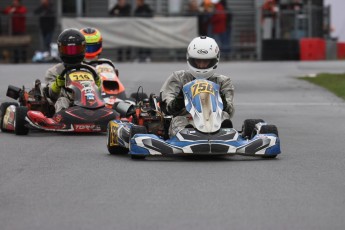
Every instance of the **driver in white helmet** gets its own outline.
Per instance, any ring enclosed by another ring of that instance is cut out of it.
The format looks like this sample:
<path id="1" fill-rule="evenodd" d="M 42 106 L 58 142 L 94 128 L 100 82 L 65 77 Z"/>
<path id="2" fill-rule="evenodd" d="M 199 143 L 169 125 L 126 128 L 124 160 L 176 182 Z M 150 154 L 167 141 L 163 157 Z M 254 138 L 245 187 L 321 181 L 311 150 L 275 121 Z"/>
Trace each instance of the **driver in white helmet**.
<path id="1" fill-rule="evenodd" d="M 222 117 L 222 127 L 232 128 L 231 119 L 234 113 L 233 97 L 234 95 L 234 87 L 229 77 L 215 73 L 215 70 L 219 62 L 220 54 L 219 47 L 213 38 L 202 36 L 193 39 L 187 49 L 187 63 L 190 70 L 182 70 L 173 72 L 163 85 L 160 91 L 161 93 L 162 108 L 165 109 L 166 113 L 173 115 L 173 118 L 169 130 L 169 135 L 172 136 L 176 135 L 179 131 L 186 127 L 193 125 L 186 116 L 188 114 L 185 108 L 182 89 L 185 84 L 196 79 L 205 79 L 217 83 L 220 87 L 220 93 L 224 106 Z"/>

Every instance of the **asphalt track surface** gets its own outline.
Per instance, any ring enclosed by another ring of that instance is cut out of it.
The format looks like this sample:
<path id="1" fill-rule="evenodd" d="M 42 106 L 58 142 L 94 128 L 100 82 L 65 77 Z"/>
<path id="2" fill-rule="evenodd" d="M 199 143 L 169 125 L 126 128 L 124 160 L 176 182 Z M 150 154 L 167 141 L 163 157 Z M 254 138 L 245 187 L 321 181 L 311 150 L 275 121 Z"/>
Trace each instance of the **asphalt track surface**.
<path id="1" fill-rule="evenodd" d="M 345 153 L 344 149 L 345 111 L 344 101 L 318 86 L 297 79 L 296 76 L 321 72 L 345 72 L 345 62 L 246 62 L 222 63 L 217 72 L 230 75 L 236 88 L 235 95 L 236 112 L 233 120 L 235 128 L 239 129 L 245 118 L 261 118 L 270 123 L 277 125 L 280 134 L 282 154 L 273 160 L 241 157 L 193 158 L 180 158 L 156 157 L 141 161 L 133 161 L 126 155 L 108 155 L 106 147 L 106 136 L 102 134 L 94 135 L 71 135 L 52 133 L 32 132 L 26 137 L 0 132 L 0 230 L 68 230 L 139 229 L 195 229 L 199 230 L 208 229 L 304 229 L 345 229 Z M 146 92 L 157 92 L 165 79 L 173 70 L 186 68 L 186 63 L 167 63 L 135 64 L 127 63 L 117 65 L 120 70 L 120 76 L 129 93 L 135 91 L 140 84 Z M 49 65 L 0 65 L 0 102 L 9 101 L 5 95 L 8 84 L 30 86 L 36 78 L 41 78 Z"/>

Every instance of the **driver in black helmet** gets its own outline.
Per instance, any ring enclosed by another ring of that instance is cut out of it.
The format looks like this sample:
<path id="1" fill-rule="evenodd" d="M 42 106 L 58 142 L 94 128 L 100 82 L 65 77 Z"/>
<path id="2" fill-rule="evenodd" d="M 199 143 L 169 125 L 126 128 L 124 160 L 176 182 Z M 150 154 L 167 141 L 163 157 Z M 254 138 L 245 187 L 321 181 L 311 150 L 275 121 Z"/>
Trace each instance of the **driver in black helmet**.
<path id="1" fill-rule="evenodd" d="M 59 55 L 62 62 L 48 69 L 45 76 L 45 80 L 47 84 L 48 90 L 48 97 L 55 101 L 55 112 L 58 112 L 63 109 L 66 109 L 70 106 L 71 102 L 68 97 L 67 93 L 63 90 L 60 89 L 65 86 L 65 80 L 64 76 L 61 76 L 62 71 L 67 67 L 76 66 L 81 64 L 85 56 L 86 47 L 86 43 L 84 35 L 80 31 L 76 29 L 65 29 L 59 36 L 57 42 Z M 98 87 L 100 87 L 101 83 L 99 76 L 95 76 L 95 82 Z"/>

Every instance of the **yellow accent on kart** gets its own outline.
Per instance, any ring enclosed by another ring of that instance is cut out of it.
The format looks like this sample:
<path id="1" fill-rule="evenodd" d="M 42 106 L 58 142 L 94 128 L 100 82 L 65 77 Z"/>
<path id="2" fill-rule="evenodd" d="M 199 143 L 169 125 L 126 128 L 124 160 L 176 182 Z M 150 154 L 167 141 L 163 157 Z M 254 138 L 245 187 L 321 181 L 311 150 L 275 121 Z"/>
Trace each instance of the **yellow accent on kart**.
<path id="1" fill-rule="evenodd" d="M 199 94 L 202 93 L 207 93 L 215 95 L 214 89 L 212 84 L 210 84 L 207 82 L 202 81 L 198 81 L 198 82 L 193 85 L 192 84 L 191 90 L 192 88 L 192 97 L 194 97 Z"/>
<path id="2" fill-rule="evenodd" d="M 117 136 L 119 125 L 116 123 L 111 121 L 109 124 L 110 127 L 108 128 L 110 129 L 109 136 L 109 146 L 117 146 L 119 145 L 118 138 L 118 134 Z"/>
<path id="3" fill-rule="evenodd" d="M 84 71 L 75 71 L 77 72 L 73 72 L 68 75 L 72 82 L 73 81 L 94 81 L 93 75 L 91 73 Z"/>

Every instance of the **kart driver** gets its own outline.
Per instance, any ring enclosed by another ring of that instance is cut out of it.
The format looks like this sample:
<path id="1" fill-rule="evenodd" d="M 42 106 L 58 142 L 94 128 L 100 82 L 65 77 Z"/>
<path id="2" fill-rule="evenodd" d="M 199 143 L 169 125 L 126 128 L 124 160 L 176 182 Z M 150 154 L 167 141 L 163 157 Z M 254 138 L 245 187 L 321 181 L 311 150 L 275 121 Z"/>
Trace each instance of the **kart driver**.
<path id="1" fill-rule="evenodd" d="M 187 117 L 188 113 L 185 109 L 184 99 L 182 89 L 185 84 L 196 79 L 205 79 L 217 83 L 220 87 L 220 95 L 222 99 L 224 108 L 222 115 L 222 127 L 232 128 L 232 124 L 230 119 L 234 113 L 233 97 L 234 95 L 234 87 L 229 77 L 214 73 L 215 70 L 219 62 L 220 54 L 219 48 L 214 39 L 204 36 L 193 38 L 187 49 L 187 63 L 190 70 L 182 70 L 173 72 L 164 83 L 160 91 L 161 95 L 162 106 L 165 111 L 173 116 L 169 129 L 169 133 L 170 137 L 176 135 L 181 130 L 194 124 Z"/>
<path id="2" fill-rule="evenodd" d="M 112 63 L 112 61 L 108 59 L 103 58 L 99 58 L 102 52 L 102 36 L 99 30 L 95 28 L 88 27 L 80 30 L 81 33 L 85 36 L 86 44 L 86 48 L 85 57 L 83 62 L 87 64 L 89 64 L 95 67 L 100 63 L 104 61 L 106 61 Z"/>
<path id="3" fill-rule="evenodd" d="M 63 109 L 70 107 L 71 102 L 67 94 L 64 90 L 60 89 L 65 86 L 65 77 L 60 75 L 66 67 L 75 66 L 81 64 L 85 56 L 86 44 L 84 35 L 80 31 L 76 29 L 66 29 L 59 35 L 57 40 L 59 56 L 62 61 L 62 63 L 57 64 L 46 71 L 45 80 L 47 84 L 48 90 L 48 97 L 55 101 L 55 111 L 56 113 Z M 101 81 L 98 75 L 95 78 L 95 83 L 99 88 L 101 84 Z"/>

